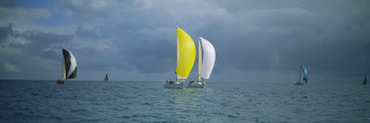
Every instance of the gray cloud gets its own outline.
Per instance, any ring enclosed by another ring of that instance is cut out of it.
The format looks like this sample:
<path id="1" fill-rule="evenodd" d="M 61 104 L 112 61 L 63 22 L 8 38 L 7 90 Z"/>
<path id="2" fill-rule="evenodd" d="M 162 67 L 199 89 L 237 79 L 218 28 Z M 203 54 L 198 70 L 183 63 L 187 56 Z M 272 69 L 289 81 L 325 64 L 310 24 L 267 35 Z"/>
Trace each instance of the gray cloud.
<path id="1" fill-rule="evenodd" d="M 2 65 L 4 69 L 0 69 L 1 74 L 0 77 L 3 78 L 10 78 L 27 77 L 34 78 L 45 73 L 45 75 L 50 75 L 48 72 L 52 71 L 57 72 L 53 69 L 56 63 L 52 63 L 59 59 L 60 54 L 55 52 L 57 49 L 58 51 L 63 47 L 55 47 L 55 44 L 71 41 L 71 36 L 49 33 L 45 33 L 37 31 L 17 31 L 13 30 L 12 25 L 10 24 L 4 27 L 0 27 L 1 32 L 0 51 L 0 55 L 2 58 L 0 61 L 0 65 Z"/>

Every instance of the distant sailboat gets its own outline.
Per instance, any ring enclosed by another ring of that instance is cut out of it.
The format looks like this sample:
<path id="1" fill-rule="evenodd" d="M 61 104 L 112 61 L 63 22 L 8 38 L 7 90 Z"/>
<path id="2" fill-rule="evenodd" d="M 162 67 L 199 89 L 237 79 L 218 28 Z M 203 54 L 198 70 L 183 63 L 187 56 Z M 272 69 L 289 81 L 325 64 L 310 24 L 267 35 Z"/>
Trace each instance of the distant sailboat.
<path id="1" fill-rule="evenodd" d="M 77 64 L 76 59 L 73 54 L 69 50 L 63 49 L 62 50 L 63 55 L 62 66 L 62 79 L 60 79 L 56 82 L 59 84 L 64 84 L 66 80 L 67 79 L 71 79 L 77 77 Z"/>
<path id="2" fill-rule="evenodd" d="M 109 80 L 108 75 L 107 73 L 104 79 L 104 82 L 108 82 Z"/>
<path id="3" fill-rule="evenodd" d="M 207 40 L 201 37 L 199 37 L 198 40 L 198 81 L 196 82 L 190 81 L 188 87 L 193 88 L 204 88 L 206 83 L 204 80 L 205 79 L 209 79 L 210 76 L 212 72 L 215 62 L 216 58 L 216 54 L 215 49 L 211 43 Z M 202 48 L 204 53 L 203 58 L 203 64 L 202 61 Z M 202 42 L 202 46 L 201 44 Z"/>
<path id="4" fill-rule="evenodd" d="M 195 61 L 196 53 L 195 45 L 191 37 L 184 31 L 178 27 L 177 28 L 177 67 L 175 72 L 176 76 L 176 79 L 174 80 L 169 80 L 167 77 L 166 81 L 163 81 L 163 85 L 165 88 L 169 88 L 180 89 L 185 88 L 184 84 L 186 79 L 190 73 Z"/>
<path id="5" fill-rule="evenodd" d="M 295 85 L 303 85 L 308 83 L 308 74 L 307 70 L 304 66 L 300 65 L 299 74 L 299 80 L 296 84 L 295 82 Z M 302 79 L 301 77 L 301 75 L 303 71 L 303 75 L 304 75 Z M 305 81 L 303 82 L 301 82 L 301 80 Z"/>
<path id="6" fill-rule="evenodd" d="M 365 85 L 367 84 L 367 76 L 365 76 L 362 84 Z"/>

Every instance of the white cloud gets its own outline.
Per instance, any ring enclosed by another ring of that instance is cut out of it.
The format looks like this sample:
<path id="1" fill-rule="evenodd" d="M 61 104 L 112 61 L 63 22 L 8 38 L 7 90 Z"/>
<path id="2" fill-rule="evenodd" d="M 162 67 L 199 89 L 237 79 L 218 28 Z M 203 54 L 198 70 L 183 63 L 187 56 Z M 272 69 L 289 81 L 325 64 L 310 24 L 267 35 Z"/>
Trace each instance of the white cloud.
<path id="1" fill-rule="evenodd" d="M 0 55 L 3 56 L 10 56 L 8 57 L 19 56 L 21 53 L 21 48 L 29 43 L 30 43 L 30 41 L 26 39 L 22 36 L 22 33 L 16 32 L 15 32 L 11 30 L 11 32 L 3 32 L 6 33 L 3 38 L 3 41 L 0 41 Z"/>
<path id="2" fill-rule="evenodd" d="M 1 44 L 3 46 L 22 46 L 27 44 L 31 42 L 29 41 L 23 37 L 14 36 L 10 36 L 4 40 L 6 41 Z"/>
<path id="3" fill-rule="evenodd" d="M 11 63 L 6 62 L 6 64 L 5 62 L 3 66 L 7 71 L 12 72 L 19 72 L 22 70 L 20 68 L 16 67 L 16 66 L 11 64 Z"/>

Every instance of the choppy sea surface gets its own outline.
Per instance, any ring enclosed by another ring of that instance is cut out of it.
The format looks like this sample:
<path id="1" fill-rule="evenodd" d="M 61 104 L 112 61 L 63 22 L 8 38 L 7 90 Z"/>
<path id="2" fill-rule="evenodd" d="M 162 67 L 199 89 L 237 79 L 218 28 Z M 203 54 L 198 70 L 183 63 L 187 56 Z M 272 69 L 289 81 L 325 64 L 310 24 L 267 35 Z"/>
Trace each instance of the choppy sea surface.
<path id="1" fill-rule="evenodd" d="M 64 85 L 57 85 L 56 81 L 18 80 L 0 80 L 0 122 L 139 122 L 157 122 L 267 122 L 294 122 L 307 122 L 342 123 L 357 122 L 370 123 L 370 85 L 362 86 L 361 82 L 353 83 L 314 83 L 302 86 L 296 86 L 291 83 L 259 83 L 247 82 L 243 83 L 223 82 L 208 82 L 206 89 L 165 89 L 160 82 L 111 82 L 89 81 L 69 81 Z"/>

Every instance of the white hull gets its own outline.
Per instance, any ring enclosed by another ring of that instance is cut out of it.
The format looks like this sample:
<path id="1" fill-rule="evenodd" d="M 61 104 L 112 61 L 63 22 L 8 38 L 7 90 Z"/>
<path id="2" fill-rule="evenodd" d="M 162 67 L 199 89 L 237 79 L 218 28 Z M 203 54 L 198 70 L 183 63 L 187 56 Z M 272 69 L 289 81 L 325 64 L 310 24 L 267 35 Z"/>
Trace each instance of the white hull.
<path id="1" fill-rule="evenodd" d="M 195 83 L 190 83 L 188 84 L 188 88 L 205 88 L 205 86 L 206 82 L 197 82 Z"/>
<path id="2" fill-rule="evenodd" d="M 163 81 L 163 84 L 164 88 L 175 89 L 184 89 L 185 87 L 184 81 Z"/>

